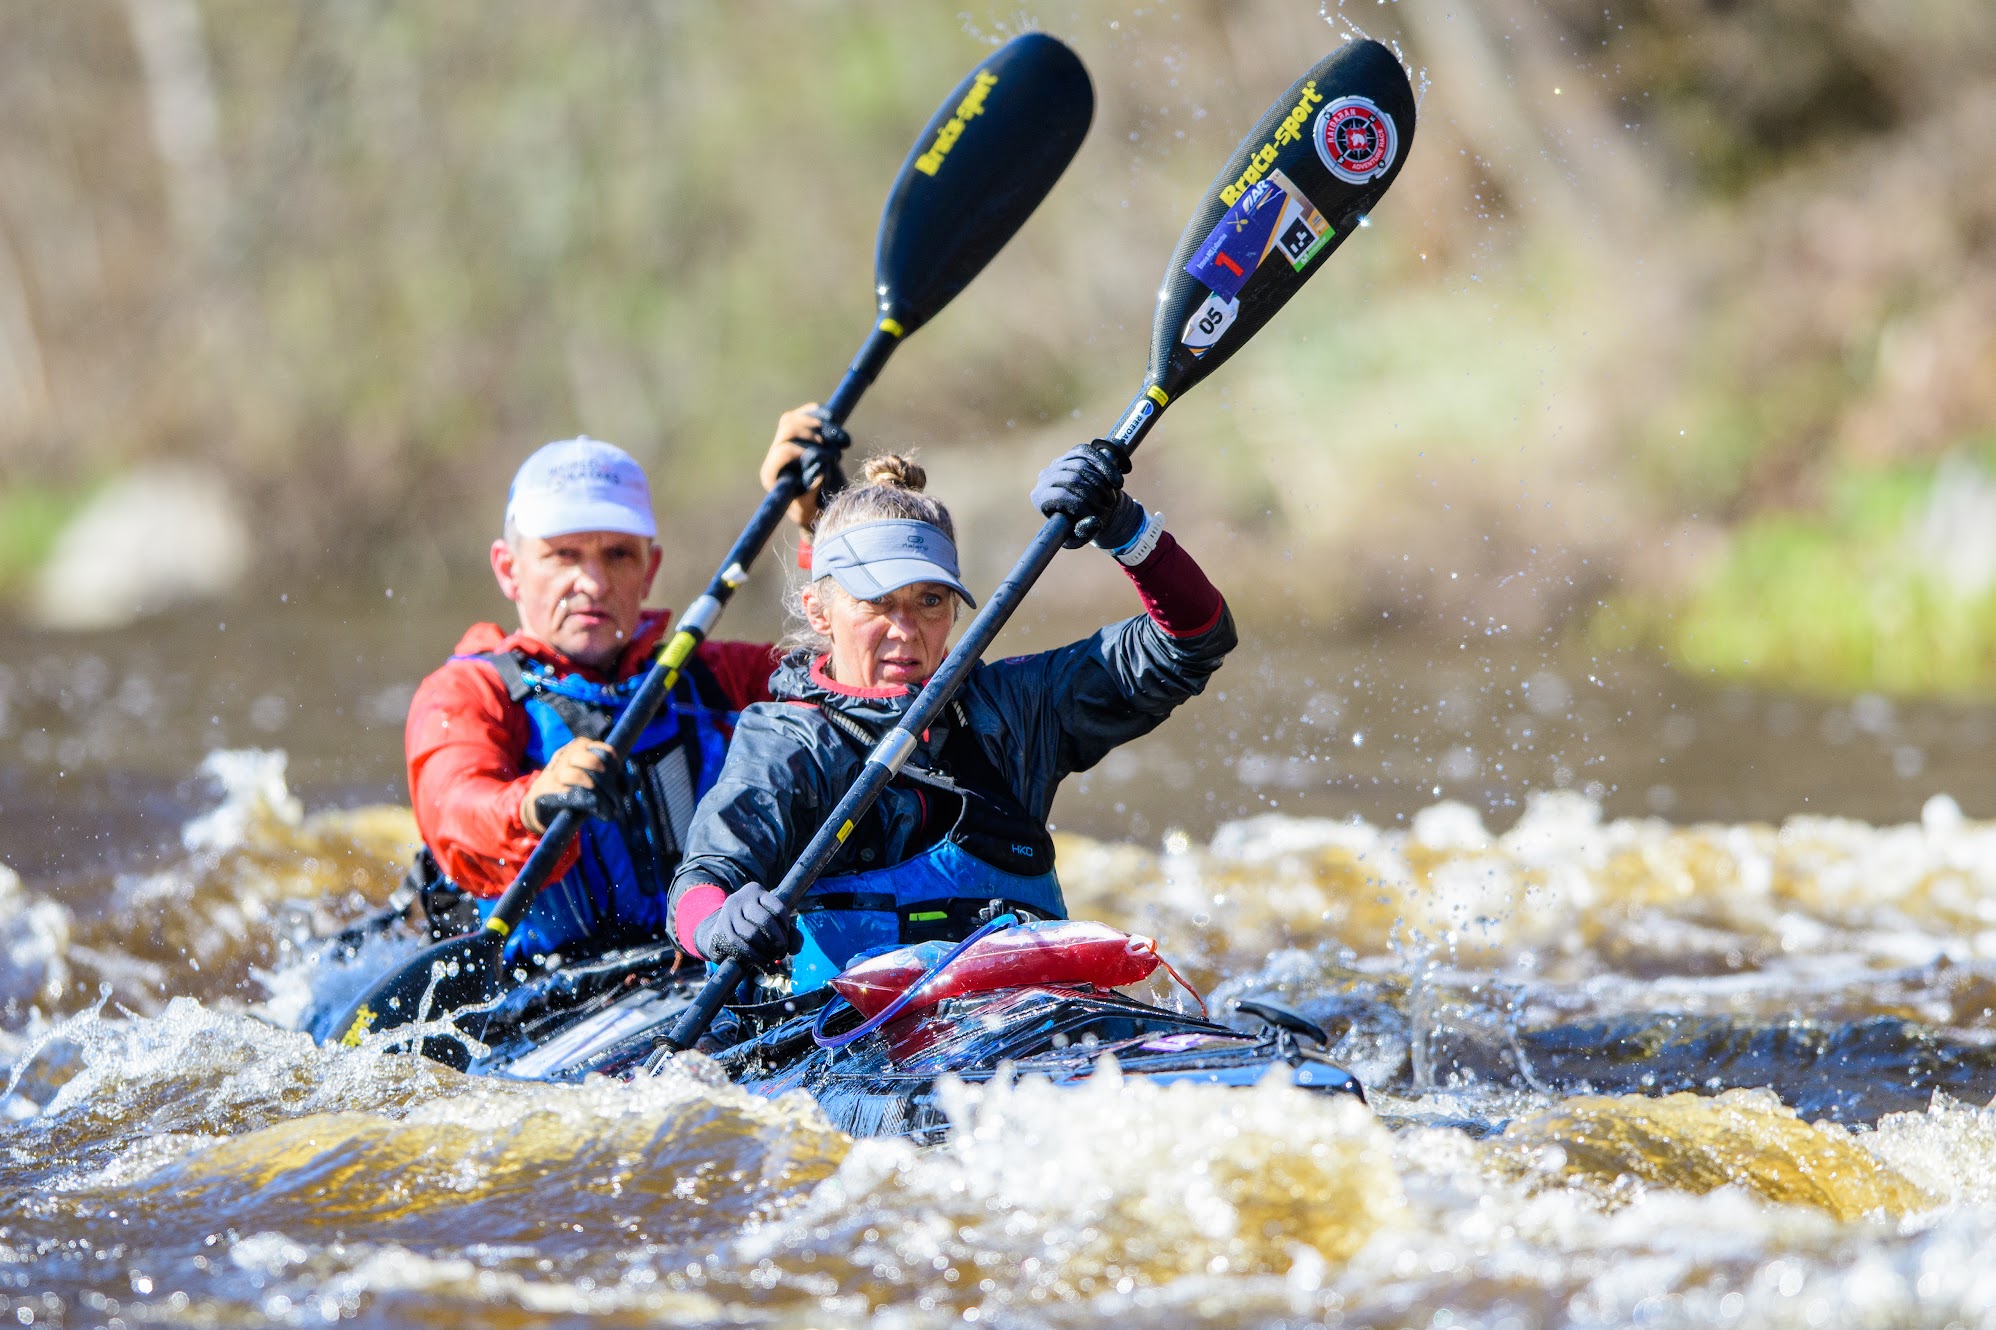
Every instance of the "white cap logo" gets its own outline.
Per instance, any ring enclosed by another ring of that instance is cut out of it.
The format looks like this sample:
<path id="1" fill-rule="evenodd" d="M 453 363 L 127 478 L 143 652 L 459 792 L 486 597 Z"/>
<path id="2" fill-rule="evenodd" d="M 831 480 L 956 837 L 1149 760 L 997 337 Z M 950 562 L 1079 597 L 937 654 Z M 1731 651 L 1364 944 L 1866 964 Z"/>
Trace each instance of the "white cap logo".
<path id="1" fill-rule="evenodd" d="M 523 536 L 542 539 L 585 531 L 607 531 L 655 538 L 657 531 L 645 472 L 633 458 L 615 445 L 584 436 L 547 444 L 530 456 L 517 472 L 509 492 L 506 520 Z"/>

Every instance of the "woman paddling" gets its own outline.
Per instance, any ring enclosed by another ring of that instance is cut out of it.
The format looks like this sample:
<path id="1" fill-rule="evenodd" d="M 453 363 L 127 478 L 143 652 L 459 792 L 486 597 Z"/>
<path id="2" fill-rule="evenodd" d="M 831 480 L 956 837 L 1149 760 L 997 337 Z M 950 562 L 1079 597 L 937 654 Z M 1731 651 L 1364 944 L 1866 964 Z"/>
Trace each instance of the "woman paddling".
<path id="1" fill-rule="evenodd" d="M 848 839 L 835 871 L 813 886 L 793 924 L 765 886 L 781 877 L 863 765 L 868 752 L 943 660 L 959 603 L 975 607 L 960 579 L 951 517 L 942 504 L 925 494 L 922 468 L 894 455 L 867 462 L 864 484 L 844 490 L 819 519 L 810 580 L 798 596 L 810 643 L 787 657 L 770 681 L 774 701 L 745 709 L 718 781 L 699 804 L 671 896 L 673 932 L 683 948 L 706 960 L 739 959 L 767 971 L 791 954 L 792 991 L 818 988 L 863 952 L 939 938 L 960 939 L 1001 909 L 1065 918 L 1046 819 L 1061 779 L 1158 726 L 1181 702 L 1198 693 L 1237 640 L 1231 617 L 1219 592 L 1155 517 L 1122 490 L 1122 473 L 1107 450 L 1083 444 L 1043 471 L 1032 497 L 1040 512 L 1074 518 L 1078 545 L 1090 536 L 1124 565 L 1147 611 L 1062 648 L 978 666 L 894 782 Z"/>

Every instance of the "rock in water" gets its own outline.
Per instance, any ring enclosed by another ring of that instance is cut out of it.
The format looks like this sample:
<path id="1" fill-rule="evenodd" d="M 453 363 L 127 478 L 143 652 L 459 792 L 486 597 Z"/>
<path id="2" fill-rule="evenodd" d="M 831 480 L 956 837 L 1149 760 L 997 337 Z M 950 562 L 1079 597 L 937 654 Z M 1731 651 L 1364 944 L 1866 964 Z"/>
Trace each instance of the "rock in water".
<path id="1" fill-rule="evenodd" d="M 66 630 L 112 629 L 186 601 L 221 596 L 236 587 L 246 570 L 249 545 L 247 525 L 237 500 L 221 476 L 210 469 L 175 463 L 146 464 L 118 479 L 97 494 L 61 533 L 32 587 L 28 612 L 42 626 Z"/>

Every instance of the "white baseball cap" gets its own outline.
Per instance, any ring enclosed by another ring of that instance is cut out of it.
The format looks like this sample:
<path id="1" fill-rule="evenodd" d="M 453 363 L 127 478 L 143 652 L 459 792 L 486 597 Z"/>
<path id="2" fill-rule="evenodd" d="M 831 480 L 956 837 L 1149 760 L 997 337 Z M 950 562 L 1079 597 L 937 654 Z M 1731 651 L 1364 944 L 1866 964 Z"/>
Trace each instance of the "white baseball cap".
<path id="1" fill-rule="evenodd" d="M 611 531 L 655 539 L 657 532 L 645 470 L 628 454 L 613 444 L 583 436 L 543 445 L 520 466 L 509 491 L 506 521 L 527 538 L 545 538 L 585 531 Z"/>

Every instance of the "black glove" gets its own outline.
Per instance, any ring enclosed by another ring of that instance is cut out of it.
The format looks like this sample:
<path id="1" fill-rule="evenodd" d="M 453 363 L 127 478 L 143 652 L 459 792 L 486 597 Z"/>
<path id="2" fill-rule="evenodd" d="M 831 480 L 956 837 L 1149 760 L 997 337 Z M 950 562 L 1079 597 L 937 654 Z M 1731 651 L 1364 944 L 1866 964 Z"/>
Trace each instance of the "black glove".
<path id="1" fill-rule="evenodd" d="M 830 421 L 825 409 L 821 408 L 815 413 L 820 421 L 821 445 L 806 454 L 802 466 L 802 478 L 807 488 L 817 484 L 820 511 L 848 484 L 841 463 L 841 454 L 850 448 L 853 441 L 847 430 L 841 425 Z"/>
<path id="2" fill-rule="evenodd" d="M 539 826 L 529 826 L 529 830 L 539 832 L 550 826 L 558 814 L 564 811 L 575 811 L 586 818 L 612 820 L 616 817 L 628 788 L 622 764 L 606 763 L 602 771 L 589 773 L 594 785 L 568 784 L 552 792 L 535 796 L 532 801 L 533 820 Z"/>
<path id="3" fill-rule="evenodd" d="M 1141 504 L 1123 492 L 1123 476 L 1131 467 L 1123 450 L 1102 442 L 1093 442 L 1070 449 L 1041 473 L 1030 499 L 1044 516 L 1065 515 L 1074 520 L 1074 533 L 1065 543 L 1071 550 L 1091 541 L 1109 550 L 1121 547 L 1137 534 L 1146 518 Z"/>
<path id="4" fill-rule="evenodd" d="M 695 930 L 694 943 L 701 956 L 710 961 L 739 960 L 754 968 L 769 970 L 798 950 L 802 942 L 793 922 L 789 919 L 775 894 L 753 881 L 730 893 L 720 909 L 706 918 Z"/>

